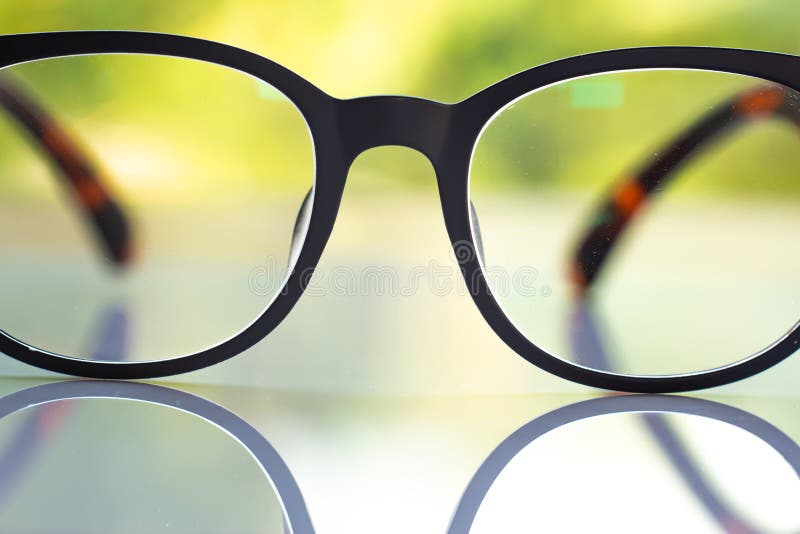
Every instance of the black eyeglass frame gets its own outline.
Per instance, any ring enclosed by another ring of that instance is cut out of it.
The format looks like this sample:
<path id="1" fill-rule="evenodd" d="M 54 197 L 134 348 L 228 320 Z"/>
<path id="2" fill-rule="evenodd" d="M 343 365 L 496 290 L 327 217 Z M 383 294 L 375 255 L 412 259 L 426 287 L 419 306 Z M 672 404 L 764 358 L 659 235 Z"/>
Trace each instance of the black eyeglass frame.
<path id="1" fill-rule="evenodd" d="M 215 42 L 178 35 L 124 31 L 77 31 L 0 36 L 0 69 L 30 61 L 77 55 L 126 53 L 167 56 L 199 60 L 235 69 L 267 82 L 283 93 L 298 109 L 308 124 L 314 146 L 315 173 L 310 217 L 299 254 L 286 279 L 282 291 L 254 322 L 226 341 L 197 353 L 161 361 L 115 362 L 81 360 L 38 349 L 0 330 L 0 351 L 16 359 L 50 371 L 91 378 L 144 379 L 184 373 L 210 366 L 239 354 L 265 337 L 286 317 L 307 286 L 333 227 L 350 166 L 359 154 L 371 148 L 395 144 L 422 152 L 431 162 L 436 173 L 445 224 L 461 270 L 477 308 L 498 336 L 520 356 L 542 369 L 563 378 L 589 386 L 613 390 L 653 393 L 688 391 L 724 385 L 760 373 L 796 352 L 800 339 L 800 324 L 765 350 L 730 365 L 702 372 L 665 376 L 626 376 L 592 369 L 563 360 L 539 348 L 516 328 L 492 295 L 478 254 L 471 252 L 480 249 L 470 212 L 469 174 L 472 153 L 482 131 L 497 113 L 527 94 L 553 84 L 580 77 L 617 71 L 672 68 L 724 72 L 749 76 L 776 83 L 800 92 L 800 57 L 763 51 L 698 47 L 648 47 L 605 51 L 564 59 L 528 69 L 503 80 L 458 103 L 449 104 L 408 96 L 370 96 L 344 100 L 332 97 L 281 65 L 251 52 Z"/>

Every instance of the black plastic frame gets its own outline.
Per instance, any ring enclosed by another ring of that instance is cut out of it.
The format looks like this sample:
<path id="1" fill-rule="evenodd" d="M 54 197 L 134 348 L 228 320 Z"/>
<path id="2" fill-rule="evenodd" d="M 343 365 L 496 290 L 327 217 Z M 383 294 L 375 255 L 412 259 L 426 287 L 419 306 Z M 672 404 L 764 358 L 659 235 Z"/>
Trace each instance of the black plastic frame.
<path id="1" fill-rule="evenodd" d="M 507 78 L 458 103 L 448 104 L 407 96 L 374 96 L 343 100 L 334 98 L 285 68 L 261 56 L 231 46 L 184 36 L 122 31 L 81 31 L 0 36 L 0 68 L 28 61 L 84 54 L 131 53 L 171 56 L 201 60 L 233 68 L 268 82 L 287 96 L 305 117 L 314 142 L 316 169 L 312 207 L 301 250 L 282 291 L 260 317 L 234 337 L 201 352 L 164 361 L 134 362 L 104 362 L 81 360 L 39 350 L 0 331 L 0 351 L 29 364 L 53 371 L 92 378 L 150 378 L 189 372 L 223 361 L 251 347 L 278 326 L 305 290 L 333 227 L 350 165 L 360 153 L 374 147 L 396 144 L 424 153 L 435 169 L 445 223 L 460 266 L 475 303 L 488 323 L 508 346 L 537 367 L 566 379 L 595 387 L 633 392 L 675 392 L 719 386 L 754 375 L 794 353 L 800 342 L 800 328 L 796 327 L 782 339 L 760 353 L 731 365 L 698 373 L 669 376 L 624 376 L 590 369 L 554 357 L 530 342 L 501 310 L 485 280 L 470 216 L 469 172 L 472 152 L 482 131 L 496 113 L 528 93 L 565 80 L 605 72 L 665 68 L 719 71 L 751 76 L 800 90 L 800 57 L 760 51 L 695 47 L 656 47 L 613 50 L 569 58 L 535 67 Z"/>

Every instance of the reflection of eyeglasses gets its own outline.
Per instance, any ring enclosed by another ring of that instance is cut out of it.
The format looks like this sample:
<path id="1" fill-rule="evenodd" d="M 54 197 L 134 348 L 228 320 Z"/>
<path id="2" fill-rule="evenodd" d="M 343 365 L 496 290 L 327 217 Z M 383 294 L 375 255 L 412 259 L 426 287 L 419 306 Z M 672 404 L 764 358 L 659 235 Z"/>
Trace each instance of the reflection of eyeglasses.
<path id="1" fill-rule="evenodd" d="M 0 399 L 0 420 L 21 410 L 35 408 L 54 408 L 57 412 L 51 412 L 50 416 L 57 416 L 59 408 L 65 407 L 59 401 L 87 399 L 100 399 L 125 400 L 167 407 L 196 417 L 222 430 L 244 448 L 255 461 L 274 489 L 284 515 L 283 525 L 285 533 L 313 533 L 314 529 L 302 494 L 293 475 L 278 451 L 251 425 L 232 412 L 204 398 L 167 387 L 131 382 L 63 381 L 40 385 L 17 391 Z M 24 464 L 25 456 L 28 452 L 23 446 L 11 450 L 12 457 L 0 459 L 0 467 L 11 468 L 10 474 L 14 475 L 17 466 L 8 462 L 16 460 Z M 28 439 L 17 444 L 35 448 L 44 436 L 23 429 L 18 437 Z M 0 480 L 0 496 L 14 483 L 13 476 L 8 480 Z M 32 419 L 31 422 L 43 428 L 42 420 Z M 58 422 L 51 418 L 50 423 Z"/>
<path id="2" fill-rule="evenodd" d="M 668 415 L 696 416 L 725 423 L 742 430 L 766 444 L 786 463 L 787 471 L 800 476 L 800 447 L 786 434 L 769 422 L 741 409 L 712 401 L 687 397 L 646 395 L 638 396 L 619 395 L 582 401 L 556 409 L 523 425 L 500 443 L 482 463 L 466 488 L 453 515 L 448 532 L 453 534 L 471 531 L 482 504 L 500 475 L 523 450 L 540 438 L 556 430 L 601 416 L 627 414 L 641 416 L 649 433 L 698 502 L 725 532 L 759 532 L 764 531 L 748 524 L 748 519 L 726 500 L 709 476 L 696 461 L 690 442 L 684 441 L 668 419 Z"/>
<path id="3" fill-rule="evenodd" d="M 607 118 L 641 122 L 654 132 L 662 122 L 680 124 L 684 117 L 671 107 L 665 120 L 647 115 L 657 108 L 645 93 L 671 97 L 674 87 L 696 90 L 693 107 L 680 103 L 691 114 L 711 106 L 715 109 L 672 148 L 619 188 L 578 250 L 573 280 L 584 288 L 592 283 L 613 244 L 639 207 L 702 146 L 746 119 L 776 114 L 797 122 L 800 59 L 794 56 L 732 49 L 665 47 L 610 51 L 562 60 L 525 71 L 452 105 L 412 97 L 377 96 L 343 100 L 330 97 L 300 77 L 267 59 L 226 45 L 179 36 L 130 32 L 74 32 L 0 36 L 0 66 L 39 90 L 61 81 L 86 82 L 85 96 L 73 99 L 90 127 L 117 112 L 148 125 L 146 105 L 156 101 L 159 113 L 187 124 L 179 133 L 164 128 L 162 143 L 199 142 L 202 146 L 173 166 L 180 150 L 168 148 L 163 156 L 170 164 L 148 188 L 174 180 L 175 207 L 202 206 L 183 227 L 160 212 L 152 220 L 167 220 L 152 235 L 176 240 L 163 246 L 161 262 L 147 276 L 181 272 L 180 286 L 152 277 L 134 288 L 142 315 L 152 321 L 153 347 L 144 353 L 151 361 L 88 361 L 68 352 L 69 328 L 58 338 L 19 320 L 0 335 L 0 350 L 15 358 L 49 370 L 90 377 L 147 378 L 191 371 L 228 359 L 255 344 L 279 324 L 305 290 L 331 232 L 350 165 L 364 150 L 385 145 L 407 146 L 426 155 L 436 171 L 445 222 L 462 274 L 481 313 L 500 337 L 521 356 L 545 370 L 583 384 L 617 390 L 652 392 L 689 390 L 725 384 L 758 373 L 792 354 L 800 338 L 794 315 L 734 346 L 724 363 L 695 361 L 675 372 L 639 372 L 635 366 L 616 372 L 576 364 L 570 352 L 535 331 L 564 306 L 557 302 L 565 287 L 552 285 L 553 314 L 543 297 L 507 299 L 492 281 L 483 248 L 510 267 L 515 252 L 528 251 L 551 230 L 530 236 L 519 223 L 497 223 L 518 213 L 529 215 L 545 205 L 512 213 L 510 205 L 491 208 L 499 176 L 529 171 L 514 167 L 541 148 L 540 161 L 556 161 L 544 150 L 558 138 L 597 142 L 625 131 Z M 42 123 L 43 108 L 5 81 L 1 101 L 50 154 L 78 195 L 113 262 L 125 264 L 135 238 L 138 256 L 149 253 L 138 241 L 139 219 L 121 209 L 103 180 L 54 121 Z M 241 289 L 240 271 L 224 262 L 242 247 L 264 252 L 263 234 L 285 235 L 292 241 L 276 247 L 289 271 L 276 277 L 275 290 L 259 300 Z M 101 275 L 81 263 L 87 274 L 74 278 L 80 290 L 55 266 L 60 286 L 47 273 L 27 272 L 20 280 L 47 298 L 47 291 L 64 291 L 65 299 L 49 297 L 78 316 L 91 306 L 86 293 L 107 290 Z M 197 257 L 180 257 L 200 237 L 218 244 L 207 278 L 190 278 L 199 270 Z M 269 215 L 277 221 L 275 228 L 256 228 L 244 215 L 271 186 Z M 17 306 L 35 307 L 28 297 L 34 290 L 13 286 L 2 298 L 10 310 Z M 298 168 L 285 146 L 302 151 L 304 142 L 313 168 L 313 180 L 302 182 L 306 167 Z M 268 168 L 279 178 L 241 177 L 271 149 Z M 277 199 L 288 198 L 300 205 L 300 214 L 287 220 Z M 244 120 L 255 134 L 270 134 L 263 143 L 228 120 Z M 103 89 L 109 89 L 108 101 L 83 110 Z M 145 153 L 118 159 L 130 167 L 147 159 Z M 115 133 L 99 132 L 95 146 L 113 142 Z M 589 78 L 618 77 L 614 83 L 584 84 Z M 570 91 L 571 116 L 560 108 L 565 93 Z M 263 84 L 258 93 L 247 93 L 251 77 Z M 207 114 L 214 124 L 199 123 L 192 110 Z M 57 68 L 55 60 L 80 63 L 80 68 Z M 666 325 L 669 317 L 649 317 L 647 323 Z M 574 128 L 560 129 L 547 112 Z M 128 91 L 135 99 L 114 96 L 114 90 Z M 127 113 L 112 106 L 115 101 L 132 109 Z M 719 106 L 719 96 L 739 95 Z M 194 174 L 181 181 L 177 175 L 190 169 Z M 141 210 L 158 211 L 148 199 Z M 48 321 L 37 307 L 39 327 Z M 149 87 L 163 91 L 155 97 L 145 91 Z M 635 135 L 615 145 L 635 144 Z M 616 159 L 598 151 L 598 161 Z M 192 80 L 178 78 L 185 68 Z M 702 347 L 687 334 L 687 343 Z M 414 233 L 413 221 L 402 221 Z M 228 171 L 225 181 L 214 174 Z M 516 201 L 527 199 L 511 190 Z M 67 100 L 69 90 L 56 95 Z"/>

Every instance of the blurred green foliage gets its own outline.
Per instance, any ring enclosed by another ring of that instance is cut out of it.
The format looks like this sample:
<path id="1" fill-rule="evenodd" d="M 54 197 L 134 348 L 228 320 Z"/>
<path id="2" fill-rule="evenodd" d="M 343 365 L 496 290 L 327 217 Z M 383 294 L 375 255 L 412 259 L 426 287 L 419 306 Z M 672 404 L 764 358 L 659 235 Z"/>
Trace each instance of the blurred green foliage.
<path id="1" fill-rule="evenodd" d="M 447 101 L 458 101 L 509 75 L 542 62 L 601 49 L 666 44 L 729 46 L 797 53 L 800 48 L 800 3 L 795 0 L 639 0 L 533 1 L 528 0 L 372 2 L 366 0 L 273 2 L 225 0 L 103 2 L 99 1 L 29 0 L 0 3 L 0 33 L 85 29 L 128 29 L 179 33 L 222 41 L 258 52 L 294 70 L 338 98 L 391 93 L 409 94 Z M 68 72 L 57 73 L 64 79 L 80 80 L 60 90 L 91 100 L 94 91 L 106 96 L 137 81 L 109 74 L 74 70 L 71 62 Z M 515 138 L 522 139 L 543 159 L 552 150 L 559 150 L 558 139 L 570 139 L 549 127 L 548 133 L 526 132 L 523 124 Z M 138 80 L 140 104 L 166 87 L 158 79 L 174 81 L 166 72 L 153 72 L 146 81 Z M 232 140 L 249 144 L 248 154 L 256 154 L 255 140 L 263 133 L 252 120 Z M 245 175 L 254 164 L 264 164 L 262 157 L 243 161 L 232 154 L 224 163 L 234 174 Z M 396 166 L 395 156 L 369 161 L 370 169 L 378 174 Z M 620 147 L 616 173 L 638 162 Z M 497 184 L 506 183 L 503 170 L 521 157 L 496 164 Z M 291 150 L 280 153 L 278 168 L 288 169 L 293 156 Z M 128 118 L 142 117 L 146 107 L 129 105 Z M 207 94 L 197 90 L 195 106 L 212 103 Z M 564 130 L 579 127 L 568 119 L 561 126 Z M 198 159 L 210 159 L 210 152 L 198 150 Z M 272 184 L 285 180 L 288 171 L 282 171 Z M 264 183 L 271 183 L 259 173 L 249 172 Z M 0 168 L 11 164 L 8 155 Z M 511 149 L 499 147 L 498 156 Z M 146 113 L 155 113 L 151 104 Z"/>
<path id="2" fill-rule="evenodd" d="M 0 33 L 87 29 L 127 29 L 180 33 L 222 41 L 253 50 L 293 69 L 336 97 L 351 97 L 374 93 L 408 93 L 448 101 L 457 101 L 508 75 L 540 63 L 591 51 L 621 47 L 674 44 L 741 47 L 795 53 L 800 52 L 800 3 L 793 0 L 501 0 L 414 0 L 405 2 L 352 0 L 274 2 L 255 0 L 135 0 L 117 3 L 95 0 L 14 0 L 0 3 Z"/>

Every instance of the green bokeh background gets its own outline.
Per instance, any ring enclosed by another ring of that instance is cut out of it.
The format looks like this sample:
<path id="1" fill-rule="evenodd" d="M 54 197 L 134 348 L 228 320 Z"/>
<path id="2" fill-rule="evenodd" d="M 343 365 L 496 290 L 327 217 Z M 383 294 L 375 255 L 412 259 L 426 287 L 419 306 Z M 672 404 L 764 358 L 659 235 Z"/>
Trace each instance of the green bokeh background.
<path id="1" fill-rule="evenodd" d="M 503 78 L 540 63 L 597 50 L 648 45 L 699 45 L 737 47 L 796 53 L 800 47 L 797 23 L 800 18 L 800 4 L 791 0 L 709 0 L 697 2 L 652 0 L 570 1 L 449 1 L 375 2 L 367 1 L 293 2 L 211 1 L 137 2 L 36 1 L 3 3 L 0 7 L 0 33 L 85 29 L 125 29 L 179 33 L 221 41 L 260 53 L 302 75 L 330 94 L 342 98 L 376 94 L 407 94 L 449 102 L 458 101 Z M 365 168 L 385 173 L 400 164 L 419 166 L 402 155 L 388 153 L 377 161 L 370 160 Z M 425 172 L 409 172 L 408 181 L 428 179 Z"/>
<path id="2" fill-rule="evenodd" d="M 223 41 L 261 53 L 297 72 L 338 97 L 350 97 L 373 93 L 405 93 L 454 102 L 504 77 L 534 65 L 572 55 L 610 48 L 671 44 L 739 47 L 795 53 L 800 49 L 800 35 L 797 30 L 800 4 L 791 0 L 642 0 L 532 1 L 411 1 L 402 3 L 365 1 L 293 2 L 235 1 L 143 1 L 121 2 L 32 0 L 28 2 L 4 2 L 0 8 L 0 30 L 4 33 L 85 29 L 123 29 L 174 32 Z"/>

